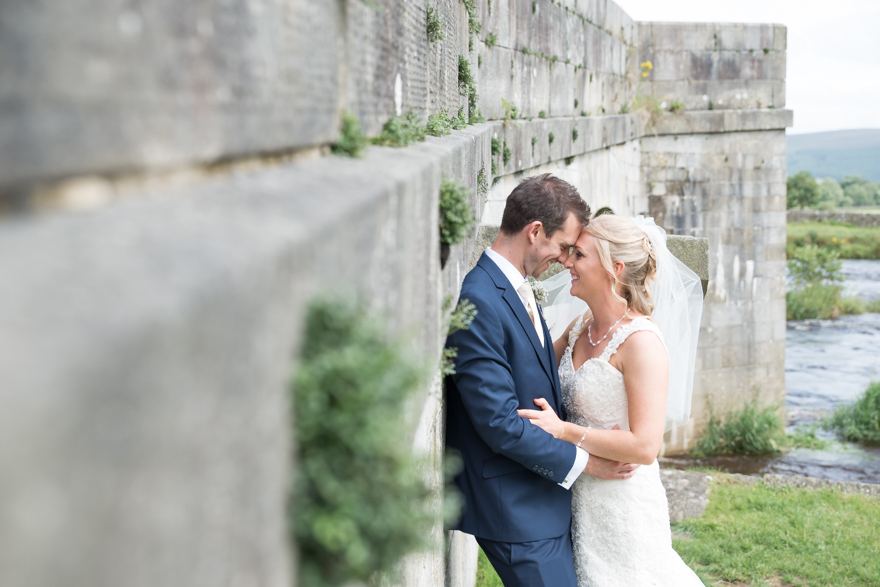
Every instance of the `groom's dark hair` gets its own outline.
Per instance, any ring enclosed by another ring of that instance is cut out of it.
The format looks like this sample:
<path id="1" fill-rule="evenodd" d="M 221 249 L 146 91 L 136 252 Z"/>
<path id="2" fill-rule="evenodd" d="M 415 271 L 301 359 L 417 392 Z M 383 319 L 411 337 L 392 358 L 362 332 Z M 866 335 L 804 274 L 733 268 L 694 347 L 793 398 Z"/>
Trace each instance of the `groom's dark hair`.
<path id="1" fill-rule="evenodd" d="M 590 217 L 590 207 L 581 197 L 575 187 L 559 178 L 548 173 L 541 175 L 527 178 L 521 181 L 508 197 L 504 210 L 500 229 L 503 233 L 511 236 L 519 233 L 525 226 L 534 221 L 540 221 L 548 238 L 564 225 L 570 213 L 574 214 L 584 228 L 588 225 Z"/>

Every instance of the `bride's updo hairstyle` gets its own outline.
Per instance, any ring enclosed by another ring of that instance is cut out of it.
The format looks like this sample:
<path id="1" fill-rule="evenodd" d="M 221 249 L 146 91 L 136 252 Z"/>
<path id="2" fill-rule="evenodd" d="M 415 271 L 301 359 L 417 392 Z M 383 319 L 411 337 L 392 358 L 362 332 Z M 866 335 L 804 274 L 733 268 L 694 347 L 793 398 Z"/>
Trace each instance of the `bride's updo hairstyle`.
<path id="1" fill-rule="evenodd" d="M 656 280 L 657 260 L 654 249 L 646 233 L 630 219 L 610 214 L 604 214 L 592 220 L 584 230 L 596 239 L 598 255 L 603 266 L 612 277 L 612 293 L 616 299 L 626 302 L 629 307 L 644 315 L 651 316 L 655 307 L 650 282 Z M 618 278 L 614 276 L 613 264 L 618 261 L 624 263 L 624 269 Z M 622 298 L 617 291 L 618 282 L 622 287 Z"/>

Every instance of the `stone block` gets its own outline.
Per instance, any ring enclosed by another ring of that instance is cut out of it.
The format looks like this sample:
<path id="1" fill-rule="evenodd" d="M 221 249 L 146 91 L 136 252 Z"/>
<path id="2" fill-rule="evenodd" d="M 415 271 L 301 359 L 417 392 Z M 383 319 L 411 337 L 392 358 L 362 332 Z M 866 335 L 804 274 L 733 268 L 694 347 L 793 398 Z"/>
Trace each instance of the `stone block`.
<path id="1" fill-rule="evenodd" d="M 710 51 L 716 49 L 716 23 L 665 23 L 655 22 L 650 23 L 650 27 L 640 28 L 640 36 L 650 29 L 652 47 L 656 50 L 681 51 Z"/>
<path id="2" fill-rule="evenodd" d="M 704 296 L 707 290 L 709 278 L 709 258 L 708 251 L 709 243 L 708 239 L 679 235 L 669 235 L 667 238 L 667 244 L 670 252 L 680 260 L 700 277 L 703 287 Z"/>
<path id="3" fill-rule="evenodd" d="M 763 51 L 763 49 L 772 49 L 774 45 L 774 34 L 773 25 L 765 24 L 753 24 L 726 23 L 717 25 L 717 31 L 718 49 L 722 51 Z"/>
<path id="4" fill-rule="evenodd" d="M 0 53 L 6 56 L 0 99 L 4 107 L 0 138 L 0 190 L 49 178 L 176 165 L 330 143 L 338 133 L 339 73 L 337 43 L 325 41 L 338 37 L 341 17 L 336 3 L 300 1 L 267 4 L 258 11 L 243 1 L 185 7 L 175 3 L 152 4 L 144 7 L 108 6 L 88 0 L 38 4 L 22 0 L 6 3 L 0 17 Z M 291 55 L 309 55 L 309 59 L 290 59 Z"/>
<path id="5" fill-rule="evenodd" d="M 787 27 L 783 25 L 775 24 L 773 25 L 773 50 L 778 51 L 786 51 L 787 47 Z"/>
<path id="6" fill-rule="evenodd" d="M 688 53 L 677 51 L 658 51 L 653 53 L 650 57 L 646 55 L 641 61 L 650 60 L 652 64 L 653 68 L 649 73 L 648 79 L 652 81 L 671 81 L 684 80 L 688 79 Z"/>
<path id="7" fill-rule="evenodd" d="M 674 469 L 665 468 L 660 470 L 660 477 L 667 496 L 670 521 L 677 522 L 701 516 L 709 502 L 709 482 L 712 478 L 704 473 L 681 471 Z"/>

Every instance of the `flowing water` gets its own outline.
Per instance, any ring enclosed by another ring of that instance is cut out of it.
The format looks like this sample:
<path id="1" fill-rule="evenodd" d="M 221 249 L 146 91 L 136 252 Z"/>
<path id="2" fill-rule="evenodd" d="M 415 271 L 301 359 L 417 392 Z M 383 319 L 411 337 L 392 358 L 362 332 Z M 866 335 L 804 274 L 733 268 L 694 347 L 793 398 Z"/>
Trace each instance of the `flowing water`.
<path id="1" fill-rule="evenodd" d="M 786 346 L 786 408 L 789 430 L 815 421 L 834 409 L 837 404 L 854 401 L 872 381 L 880 381 L 880 313 L 867 313 L 830 320 L 789 321 L 787 329 Z M 840 442 L 833 435 L 820 431 L 817 436 L 831 441 L 825 450 L 797 449 L 780 456 L 757 457 L 719 457 L 700 460 L 698 464 L 744 474 L 774 473 L 804 475 L 842 481 L 880 483 L 880 448 Z M 847 278 L 844 295 L 859 297 L 866 300 L 880 298 L 880 260 L 844 260 L 843 270 Z M 674 460 L 672 466 L 685 466 L 685 460 Z"/>

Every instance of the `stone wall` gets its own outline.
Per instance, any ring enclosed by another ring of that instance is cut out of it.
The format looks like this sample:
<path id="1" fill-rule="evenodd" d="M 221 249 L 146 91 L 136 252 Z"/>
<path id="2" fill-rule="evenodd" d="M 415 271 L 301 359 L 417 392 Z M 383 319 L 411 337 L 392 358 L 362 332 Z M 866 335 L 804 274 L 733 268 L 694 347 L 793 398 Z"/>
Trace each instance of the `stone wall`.
<path id="1" fill-rule="evenodd" d="M 651 132 L 641 139 L 642 188 L 648 195 L 650 213 L 672 234 L 706 237 L 709 241 L 709 278 L 698 351 L 692 420 L 685 428 L 673 430 L 663 447 L 667 455 L 688 449 L 709 419 L 710 408 L 718 415 L 739 408 L 754 397 L 762 405 L 784 406 L 785 298 L 785 240 L 786 146 L 784 129 L 792 124 L 791 111 L 763 107 L 784 104 L 785 28 L 777 25 L 743 25 L 639 23 L 640 57 L 654 66 L 644 88 L 668 110 L 656 116 Z M 677 100 L 684 105 L 678 112 L 670 112 L 667 107 Z"/>
<path id="2" fill-rule="evenodd" d="M 832 210 L 828 211 L 820 210 L 787 210 L 787 222 L 839 222 L 851 224 L 861 227 L 876 227 L 880 226 L 880 214 L 867 213 L 845 212 Z"/>
<path id="3" fill-rule="evenodd" d="M 470 34 L 466 6 L 454 0 L 433 1 L 446 39 L 431 44 L 425 34 L 426 3 L 397 0 L 304 1 L 237 0 L 193 6 L 170 2 L 139 4 L 79 0 L 50 4 L 13 0 L 0 11 L 0 52 L 8 62 L 0 78 L 0 367 L 0 584 L 5 586 L 296 585 L 296 564 L 288 541 L 286 501 L 292 473 L 289 377 L 300 348 L 303 312 L 310 300 L 333 292 L 356 293 L 374 312 L 386 316 L 390 333 L 408 335 L 414 349 L 436 363 L 444 340 L 442 300 L 457 293 L 477 246 L 478 230 L 440 268 L 437 221 L 438 192 L 442 177 L 455 178 L 472 190 L 472 206 L 483 229 L 497 224 L 504 197 L 522 175 L 550 171 L 574 182 L 595 209 L 605 205 L 624 215 L 655 210 L 678 234 L 702 235 L 711 216 L 711 255 L 718 251 L 714 232 L 737 232 L 737 214 L 710 216 L 690 191 L 698 207 L 679 224 L 675 200 L 648 188 L 654 159 L 689 134 L 687 158 L 676 166 L 695 178 L 719 160 L 708 153 L 768 136 L 775 146 L 787 120 L 781 111 L 688 112 L 692 124 L 665 117 L 646 129 L 646 112 L 632 111 L 639 87 L 637 57 L 644 29 L 609 1 L 479 0 L 473 16 L 483 30 Z M 388 117 L 411 110 L 421 116 L 468 106 L 457 81 L 460 55 L 470 61 L 486 122 L 402 149 L 370 147 L 362 160 L 328 156 L 344 111 L 353 112 L 369 135 L 377 135 Z M 472 586 L 477 552 L 472 538 L 453 534 L 444 542 L 440 523 L 430 529 L 437 547 L 401 562 L 399 584 Z M 443 418 L 439 382 L 435 379 L 407 412 L 413 427 L 400 435 L 434 462 L 426 474 L 439 500 Z M 772 250 L 733 241 L 723 265 L 740 255 L 741 271 L 772 280 Z M 750 222 L 771 222 L 766 242 L 776 245 L 774 208 L 759 218 L 745 190 L 726 192 L 734 209 L 750 210 Z M 729 318 L 738 311 L 731 294 L 708 305 Z M 510 158 L 490 153 L 493 137 L 509 148 Z M 716 295 L 736 289 L 726 268 Z M 480 170 L 493 186 L 485 197 L 476 190 Z M 513 120 L 502 106 L 502 97 L 527 117 Z M 736 379 L 746 391 L 753 378 Z M 715 190 L 716 178 L 698 184 Z M 759 190 L 770 180 L 752 179 Z"/>

